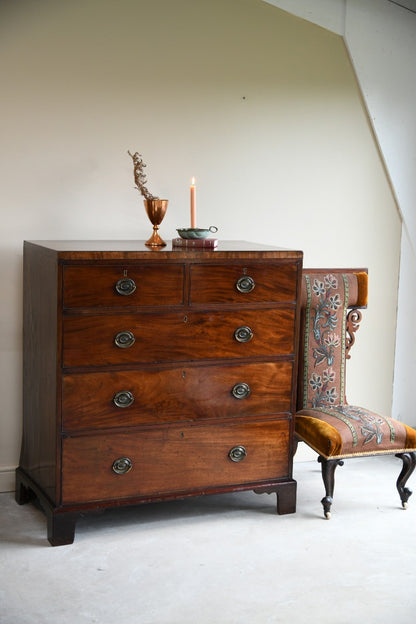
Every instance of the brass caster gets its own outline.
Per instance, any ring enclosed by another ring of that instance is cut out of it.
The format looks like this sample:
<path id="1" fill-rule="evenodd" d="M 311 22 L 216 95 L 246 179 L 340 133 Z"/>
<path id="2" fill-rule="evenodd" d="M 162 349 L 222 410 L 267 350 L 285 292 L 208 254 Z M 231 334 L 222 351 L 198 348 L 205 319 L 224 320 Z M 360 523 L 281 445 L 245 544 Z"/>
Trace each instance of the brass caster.
<path id="1" fill-rule="evenodd" d="M 407 502 L 403 502 L 402 505 L 402 507 L 405 511 L 408 507 L 408 503 Z"/>
<path id="2" fill-rule="evenodd" d="M 331 513 L 329 512 L 325 512 L 325 519 L 330 520 L 331 518 Z"/>

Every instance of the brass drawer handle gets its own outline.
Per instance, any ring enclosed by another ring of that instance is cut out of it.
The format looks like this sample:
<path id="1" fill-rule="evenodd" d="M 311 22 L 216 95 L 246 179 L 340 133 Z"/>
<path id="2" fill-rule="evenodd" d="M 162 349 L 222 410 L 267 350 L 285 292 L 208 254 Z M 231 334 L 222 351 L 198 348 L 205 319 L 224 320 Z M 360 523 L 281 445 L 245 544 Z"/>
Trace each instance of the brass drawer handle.
<path id="1" fill-rule="evenodd" d="M 129 472 L 132 468 L 132 462 L 129 458 L 125 457 L 122 457 L 117 459 L 113 462 L 112 469 L 116 474 L 125 474 Z"/>
<path id="2" fill-rule="evenodd" d="M 237 399 L 244 399 L 248 397 L 251 393 L 251 390 L 248 384 L 244 382 L 243 382 L 236 384 L 232 389 L 232 395 Z"/>
<path id="3" fill-rule="evenodd" d="M 235 285 L 236 285 L 237 290 L 242 293 L 248 293 L 252 291 L 255 287 L 255 282 L 253 278 L 249 276 L 243 276 L 238 279 Z"/>
<path id="4" fill-rule="evenodd" d="M 239 445 L 234 447 L 229 451 L 228 455 L 231 461 L 235 462 L 237 463 L 242 461 L 246 458 L 247 454 L 245 447 L 241 445 Z"/>
<path id="5" fill-rule="evenodd" d="M 123 278 L 119 280 L 118 280 L 115 286 L 115 290 L 116 290 L 118 294 L 126 296 L 134 293 L 136 289 L 136 285 L 133 279 L 129 278 Z"/>
<path id="6" fill-rule="evenodd" d="M 119 408 L 124 408 L 128 407 L 132 405 L 134 401 L 134 397 L 132 393 L 129 391 L 120 391 L 115 394 L 115 395 L 113 399 L 113 403 Z"/>
<path id="7" fill-rule="evenodd" d="M 238 328 L 234 331 L 234 336 L 237 341 L 242 343 L 246 343 L 252 340 L 254 334 L 251 328 L 247 326 L 242 326 Z"/>
<path id="8" fill-rule="evenodd" d="M 123 331 L 118 333 L 115 337 L 114 341 L 117 347 L 122 348 L 128 348 L 132 346 L 135 342 L 135 338 L 133 333 L 130 331 Z"/>

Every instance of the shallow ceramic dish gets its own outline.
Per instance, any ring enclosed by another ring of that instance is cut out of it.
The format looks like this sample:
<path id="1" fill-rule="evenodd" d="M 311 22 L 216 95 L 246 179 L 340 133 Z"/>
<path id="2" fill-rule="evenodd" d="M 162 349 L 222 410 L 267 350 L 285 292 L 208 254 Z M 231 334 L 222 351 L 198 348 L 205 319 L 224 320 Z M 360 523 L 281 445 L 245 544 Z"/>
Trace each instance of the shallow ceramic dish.
<path id="1" fill-rule="evenodd" d="M 208 237 L 210 233 L 216 233 L 219 229 L 215 226 L 211 226 L 208 228 L 186 228 L 176 229 L 180 237 L 186 239 L 203 239 Z"/>

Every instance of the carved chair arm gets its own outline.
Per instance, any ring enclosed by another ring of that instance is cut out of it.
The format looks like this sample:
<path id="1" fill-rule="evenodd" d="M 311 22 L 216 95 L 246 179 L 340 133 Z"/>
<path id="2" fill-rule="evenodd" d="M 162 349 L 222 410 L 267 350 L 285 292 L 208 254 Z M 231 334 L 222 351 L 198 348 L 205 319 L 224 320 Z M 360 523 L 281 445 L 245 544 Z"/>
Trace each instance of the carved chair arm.
<path id="1" fill-rule="evenodd" d="M 349 352 L 351 348 L 355 342 L 355 334 L 359 328 L 359 324 L 362 319 L 362 315 L 361 311 L 357 308 L 351 308 L 347 314 L 346 319 L 346 332 L 345 355 L 346 359 L 352 358 Z"/>

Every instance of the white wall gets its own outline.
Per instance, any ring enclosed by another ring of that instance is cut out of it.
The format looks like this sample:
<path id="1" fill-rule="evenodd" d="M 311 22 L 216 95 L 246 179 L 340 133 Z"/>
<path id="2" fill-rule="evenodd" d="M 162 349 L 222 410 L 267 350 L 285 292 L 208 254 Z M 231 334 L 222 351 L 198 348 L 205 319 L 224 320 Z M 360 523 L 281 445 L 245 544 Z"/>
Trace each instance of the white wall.
<path id="1" fill-rule="evenodd" d="M 375 3 L 370 0 L 348 0 L 346 18 L 346 39 L 372 121 L 394 189 L 403 219 L 400 280 L 397 323 L 397 337 L 392 415 L 412 425 L 416 425 L 416 416 L 414 412 L 413 381 L 416 370 L 416 326 L 414 321 L 416 317 L 416 209 L 416 69 L 416 14 L 388 1 Z"/>
<path id="2" fill-rule="evenodd" d="M 5 0 L 0 4 L 0 71 L 2 90 L 0 125 L 0 162 L 2 174 L 0 248 L 3 269 L 0 274 L 1 325 L 0 330 L 0 489 L 13 488 L 13 471 L 19 456 L 21 417 L 21 255 L 23 239 L 73 238 L 146 238 L 151 230 L 138 193 L 133 188 L 132 165 L 126 149 L 141 151 L 148 166 L 149 190 L 169 199 L 169 210 L 160 232 L 167 240 L 175 235 L 175 228 L 189 224 L 189 182 L 192 175 L 197 177 L 199 225 L 218 225 L 220 238 L 251 240 L 304 250 L 306 266 L 369 266 L 371 279 L 370 302 L 349 376 L 349 399 L 388 412 L 390 408 L 396 301 L 400 246 L 400 221 L 342 38 L 258 0 L 80 0 L 63 3 L 47 0 L 37 2 Z M 380 341 L 385 326 L 393 329 Z"/>
<path id="3" fill-rule="evenodd" d="M 397 323 L 395 366 L 392 413 L 394 417 L 416 426 L 416 418 L 413 407 L 413 377 L 416 370 L 416 326 L 414 322 L 416 307 L 416 175 L 416 73 L 415 69 L 416 49 L 416 14 L 397 4 L 384 0 L 293 0 L 266 0 L 273 4 L 344 36 L 355 69 L 378 145 L 381 151 L 403 221 Z"/>

